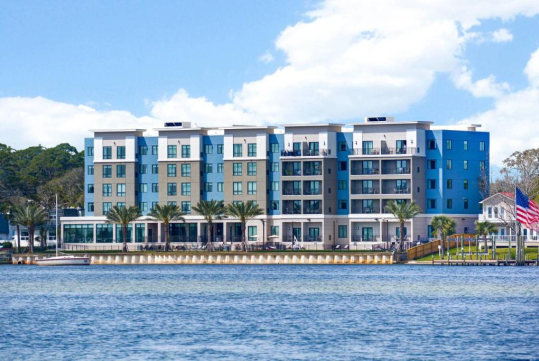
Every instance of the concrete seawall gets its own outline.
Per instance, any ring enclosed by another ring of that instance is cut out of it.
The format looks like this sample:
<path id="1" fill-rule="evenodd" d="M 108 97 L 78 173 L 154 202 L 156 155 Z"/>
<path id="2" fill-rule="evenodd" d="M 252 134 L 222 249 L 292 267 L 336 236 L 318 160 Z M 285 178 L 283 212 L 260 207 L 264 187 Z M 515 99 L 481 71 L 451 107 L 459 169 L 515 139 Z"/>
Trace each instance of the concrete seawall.
<path id="1" fill-rule="evenodd" d="M 116 254 L 92 254 L 88 255 L 91 259 L 91 265 L 133 265 L 156 264 L 393 264 L 392 260 L 391 253 L 380 252 L 370 253 L 355 253 L 351 252 L 341 253 L 317 253 L 307 252 L 281 253 L 277 252 L 273 253 L 223 253 L 183 252 L 181 253 L 138 253 Z M 13 264 L 34 264 L 35 259 L 43 256 L 13 255 Z"/>

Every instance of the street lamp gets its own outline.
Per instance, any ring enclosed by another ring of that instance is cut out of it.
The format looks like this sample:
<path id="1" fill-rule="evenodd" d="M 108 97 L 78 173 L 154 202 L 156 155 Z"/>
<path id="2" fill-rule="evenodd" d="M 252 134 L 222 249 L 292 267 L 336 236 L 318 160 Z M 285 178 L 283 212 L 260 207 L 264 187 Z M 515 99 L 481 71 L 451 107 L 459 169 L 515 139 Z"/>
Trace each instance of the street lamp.
<path id="1" fill-rule="evenodd" d="M 263 236 L 262 234 L 263 238 L 263 241 L 262 250 L 265 250 L 265 219 L 261 219 L 263 228 L 262 230 Z"/>
<path id="2" fill-rule="evenodd" d="M 439 254 L 439 258 L 442 259 L 441 252 L 441 247 L 442 249 L 441 245 L 438 245 Z"/>

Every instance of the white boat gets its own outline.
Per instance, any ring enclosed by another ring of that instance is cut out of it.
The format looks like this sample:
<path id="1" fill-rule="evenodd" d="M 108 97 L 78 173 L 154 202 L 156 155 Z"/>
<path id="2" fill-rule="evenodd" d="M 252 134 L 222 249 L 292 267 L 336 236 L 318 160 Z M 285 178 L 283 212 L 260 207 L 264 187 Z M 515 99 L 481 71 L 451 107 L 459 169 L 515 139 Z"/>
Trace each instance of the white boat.
<path id="1" fill-rule="evenodd" d="M 64 255 L 66 256 L 61 256 L 39 259 L 35 260 L 35 263 L 39 266 L 75 266 L 90 265 L 90 258 L 86 256 L 82 256 Z"/>
<path id="2" fill-rule="evenodd" d="M 56 240 L 56 257 L 52 257 L 40 259 L 36 259 L 35 262 L 38 266 L 75 266 L 90 265 L 90 258 L 86 256 L 77 256 L 65 254 L 63 255 L 59 255 L 58 248 L 58 243 Z M 57 233 L 58 227 L 58 197 L 56 194 L 56 231 Z M 58 236 L 56 233 L 55 239 L 58 240 Z"/>

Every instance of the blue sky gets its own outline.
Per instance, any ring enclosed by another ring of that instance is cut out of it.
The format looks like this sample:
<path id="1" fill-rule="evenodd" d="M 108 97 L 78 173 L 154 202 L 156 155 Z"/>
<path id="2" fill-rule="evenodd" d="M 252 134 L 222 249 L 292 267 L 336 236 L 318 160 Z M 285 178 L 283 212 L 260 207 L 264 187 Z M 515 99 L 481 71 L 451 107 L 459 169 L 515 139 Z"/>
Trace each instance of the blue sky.
<path id="1" fill-rule="evenodd" d="M 524 150 L 539 140 L 530 136 L 536 123 L 538 88 L 534 82 L 539 75 L 533 55 L 539 49 L 539 1 L 524 0 L 512 2 L 478 0 L 472 8 L 464 0 L 423 2 L 382 0 L 376 2 L 343 0 L 217 1 L 8 1 L 0 3 L 0 142 L 20 147 L 36 144 L 53 145 L 65 140 L 80 147 L 88 128 L 132 125 L 150 129 L 165 120 L 187 120 L 206 126 L 234 123 L 276 124 L 321 121 L 352 121 L 371 115 L 391 115 L 401 120 L 427 120 L 442 124 L 468 122 L 481 123 L 493 138 L 493 162 L 498 163 L 513 150 Z M 507 124 L 513 117 L 519 120 L 527 136 L 511 134 L 511 142 L 502 147 L 496 145 L 507 133 Z"/>

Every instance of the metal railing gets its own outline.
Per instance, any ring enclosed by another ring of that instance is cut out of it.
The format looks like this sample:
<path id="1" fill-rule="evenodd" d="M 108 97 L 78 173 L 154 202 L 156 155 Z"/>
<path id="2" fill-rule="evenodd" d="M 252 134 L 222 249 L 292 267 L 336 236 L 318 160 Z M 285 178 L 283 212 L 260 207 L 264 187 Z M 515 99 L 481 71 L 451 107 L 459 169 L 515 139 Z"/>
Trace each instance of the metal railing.
<path id="1" fill-rule="evenodd" d="M 351 175 L 375 175 L 379 174 L 379 169 L 375 168 L 360 168 L 352 167 L 351 170 Z"/>
<path id="2" fill-rule="evenodd" d="M 321 175 L 322 173 L 323 172 L 319 169 L 305 169 L 303 173 L 304 176 L 312 176 Z"/>
<path id="3" fill-rule="evenodd" d="M 322 194 L 322 190 L 320 188 L 314 189 L 310 189 L 306 188 L 308 189 L 304 189 L 304 195 L 318 195 Z"/>
<path id="4" fill-rule="evenodd" d="M 406 154 L 410 155 L 418 153 L 418 148 L 414 147 L 410 147 L 392 148 L 386 147 L 384 148 L 354 148 L 350 150 L 350 155 L 402 155 L 406 155 Z"/>
<path id="5" fill-rule="evenodd" d="M 383 194 L 411 194 L 411 191 L 409 187 L 403 188 L 405 187 L 387 187 L 383 188 Z"/>
<path id="6" fill-rule="evenodd" d="M 368 208 L 352 207 L 351 212 L 353 214 L 376 214 L 380 213 L 380 209 L 378 207 Z"/>
<path id="7" fill-rule="evenodd" d="M 368 188 L 356 187 L 352 187 L 351 190 L 351 194 L 356 195 L 367 194 L 365 195 L 375 194 L 379 194 L 380 192 L 379 188 Z"/>
<path id="8" fill-rule="evenodd" d="M 283 195 L 301 195 L 301 189 L 283 189 Z"/>
<path id="9" fill-rule="evenodd" d="M 301 169 L 283 169 L 282 176 L 301 176 Z"/>
<path id="10" fill-rule="evenodd" d="M 315 209 L 307 208 L 305 209 L 304 210 L 304 214 L 322 214 L 322 210 L 320 209 Z"/>
<path id="11" fill-rule="evenodd" d="M 411 172 L 410 168 L 406 168 L 400 167 L 399 168 L 395 167 L 396 168 L 383 168 L 382 170 L 382 174 L 410 174 Z"/>

